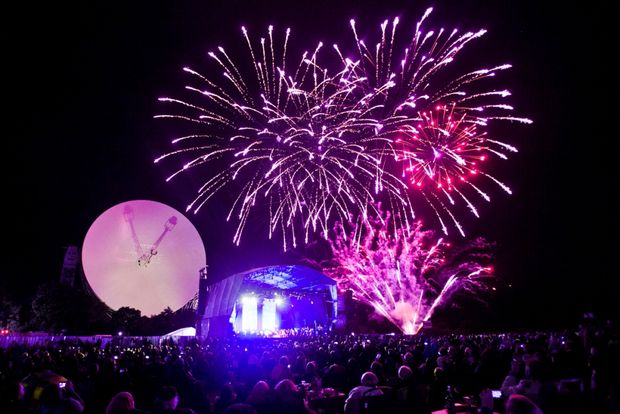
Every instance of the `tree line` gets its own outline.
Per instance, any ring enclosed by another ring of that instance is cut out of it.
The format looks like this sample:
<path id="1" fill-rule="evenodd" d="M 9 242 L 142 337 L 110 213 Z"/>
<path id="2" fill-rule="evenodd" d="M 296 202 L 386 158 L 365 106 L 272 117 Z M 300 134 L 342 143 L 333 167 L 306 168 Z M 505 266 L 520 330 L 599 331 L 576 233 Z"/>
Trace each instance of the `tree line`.
<path id="1" fill-rule="evenodd" d="M 111 309 L 97 297 L 77 288 L 55 282 L 49 282 L 39 286 L 29 302 L 18 303 L 6 295 L 0 293 L 0 329 L 6 329 L 12 332 L 29 332 L 38 331 L 57 334 L 77 335 L 116 334 L 120 332 L 126 335 L 163 335 L 180 328 L 195 326 L 196 310 L 183 308 L 175 311 L 168 307 L 158 314 L 149 316 L 142 315 L 140 310 L 129 307 L 122 307 L 116 310 Z"/>

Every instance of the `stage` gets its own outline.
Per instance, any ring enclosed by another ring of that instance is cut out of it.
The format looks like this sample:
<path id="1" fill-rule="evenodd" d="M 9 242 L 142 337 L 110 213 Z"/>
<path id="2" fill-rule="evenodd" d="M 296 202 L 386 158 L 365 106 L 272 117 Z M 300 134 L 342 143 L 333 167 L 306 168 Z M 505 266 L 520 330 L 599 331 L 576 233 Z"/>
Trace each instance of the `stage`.
<path id="1" fill-rule="evenodd" d="M 334 280 L 311 268 L 297 265 L 264 267 L 235 274 L 217 282 L 209 283 L 205 276 L 201 281 L 201 291 L 199 295 L 199 323 L 197 329 L 197 336 L 223 336 L 231 334 L 266 337 L 279 337 L 295 335 L 301 332 L 329 330 L 333 327 L 338 317 L 338 298 L 336 284 Z"/>

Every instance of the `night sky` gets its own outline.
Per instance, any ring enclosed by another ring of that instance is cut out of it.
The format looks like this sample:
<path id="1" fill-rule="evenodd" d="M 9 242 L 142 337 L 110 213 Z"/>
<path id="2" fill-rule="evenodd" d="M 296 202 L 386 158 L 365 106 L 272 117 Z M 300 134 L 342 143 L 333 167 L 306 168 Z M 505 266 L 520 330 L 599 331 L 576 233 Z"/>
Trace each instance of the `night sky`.
<path id="1" fill-rule="evenodd" d="M 612 109 L 616 107 L 617 72 L 612 72 L 611 58 L 618 46 L 604 17 L 612 12 L 596 1 L 579 6 L 564 1 L 553 7 L 540 5 L 538 1 L 447 1 L 443 2 L 369 1 L 229 1 L 224 2 L 190 1 L 93 1 L 71 4 L 24 4 L 5 13 L 5 44 L 3 48 L 3 119 L 8 128 L 3 136 L 4 250 L 0 288 L 18 301 L 26 302 L 41 282 L 59 279 L 65 246 L 81 244 L 91 223 L 104 211 L 118 203 L 134 199 L 149 199 L 165 203 L 182 212 L 193 197 L 192 179 L 165 184 L 165 171 L 152 161 L 168 148 L 168 131 L 153 116 L 166 110 L 156 98 L 175 95 L 188 80 L 181 70 L 186 64 L 204 71 L 208 66 L 206 52 L 220 45 L 232 48 L 242 45 L 241 24 L 258 35 L 271 23 L 278 29 L 293 28 L 290 53 L 299 54 L 322 40 L 327 44 L 352 42 L 348 20 L 355 17 L 360 31 L 376 36 L 380 22 L 397 15 L 412 26 L 428 5 L 435 8 L 427 25 L 490 30 L 481 40 L 471 43 L 467 51 L 482 67 L 509 62 L 514 68 L 501 74 L 502 82 L 514 93 L 510 100 L 519 115 L 534 119 L 534 125 L 502 129 L 503 139 L 520 150 L 492 172 L 513 188 L 513 196 L 494 189 L 492 203 L 481 208 L 481 217 L 461 216 L 469 236 L 483 235 L 498 244 L 495 269 L 502 282 L 488 312 L 507 326 L 521 327 L 574 324 L 580 314 L 588 309 L 617 318 L 618 299 L 616 259 L 620 245 L 618 219 L 618 136 Z M 209 204 L 195 216 L 187 214 L 205 240 L 210 273 L 214 278 L 261 265 L 277 264 L 284 260 L 279 241 L 267 242 L 263 220 L 248 224 L 249 235 L 238 248 L 232 244 L 232 227 L 224 223 L 227 205 Z"/>

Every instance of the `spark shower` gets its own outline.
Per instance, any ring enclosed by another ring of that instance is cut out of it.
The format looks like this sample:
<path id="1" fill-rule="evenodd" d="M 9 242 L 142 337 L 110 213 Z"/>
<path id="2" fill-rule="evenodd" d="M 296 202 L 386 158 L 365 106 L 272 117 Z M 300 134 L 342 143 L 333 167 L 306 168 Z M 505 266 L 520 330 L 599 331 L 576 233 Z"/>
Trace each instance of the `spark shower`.
<path id="1" fill-rule="evenodd" d="M 177 164 L 167 181 L 183 173 L 209 171 L 187 209 L 197 213 L 218 191 L 236 191 L 226 219 L 237 221 L 233 242 L 238 244 L 251 213 L 268 215 L 268 237 L 280 232 L 285 250 L 317 231 L 326 236 L 335 221 L 346 221 L 352 213 L 366 218 L 378 215 L 372 206 L 381 201 L 400 219 L 393 221 L 394 227 L 407 229 L 414 222 L 419 205 L 428 205 L 443 232 L 449 235 L 454 228 L 464 237 L 465 233 L 456 211 L 459 204 L 478 217 L 477 200 L 491 201 L 487 183 L 511 194 L 510 188 L 484 168 L 490 158 L 506 159 L 517 148 L 490 135 L 488 125 L 499 120 L 532 123 L 529 119 L 512 115 L 513 107 L 506 102 L 511 93 L 490 80 L 511 67 L 508 63 L 462 71 L 456 62 L 465 46 L 487 33 L 483 29 L 471 32 L 423 27 L 432 9 L 428 9 L 414 26 L 412 36 L 400 36 L 400 18 L 382 22 L 376 44 L 370 45 L 359 33 L 354 20 L 350 20 L 352 35 L 347 50 L 335 43 L 330 47 L 322 43 L 300 54 L 290 51 L 291 29 L 280 32 L 269 26 L 265 37 L 255 40 L 243 26 L 244 53 L 229 54 L 222 46 L 208 53 L 215 67 L 207 76 L 186 66 L 189 81 L 181 97 L 162 97 L 170 112 L 155 116 L 184 123 L 183 133 L 172 139 L 172 149 L 156 159 L 155 163 Z"/>

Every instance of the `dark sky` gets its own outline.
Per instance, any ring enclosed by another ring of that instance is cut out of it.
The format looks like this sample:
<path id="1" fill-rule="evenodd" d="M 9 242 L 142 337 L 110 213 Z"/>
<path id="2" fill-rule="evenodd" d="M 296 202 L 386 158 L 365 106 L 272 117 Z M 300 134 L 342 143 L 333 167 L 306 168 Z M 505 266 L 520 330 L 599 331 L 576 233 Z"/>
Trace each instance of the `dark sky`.
<path id="1" fill-rule="evenodd" d="M 156 98 L 178 92 L 186 80 L 181 70 L 185 64 L 204 70 L 207 51 L 220 45 L 233 46 L 242 43 L 239 27 L 244 24 L 256 34 L 272 23 L 278 28 L 292 27 L 294 44 L 310 48 L 320 40 L 327 43 L 351 41 L 348 19 L 355 17 L 365 33 L 376 34 L 381 20 L 398 15 L 412 24 L 429 4 L 435 7 L 430 23 L 474 29 L 485 26 L 490 32 L 472 48 L 481 66 L 510 62 L 515 67 L 503 75 L 518 114 L 534 119 L 533 126 L 516 128 L 504 139 L 520 149 L 495 174 L 512 187 L 514 194 L 508 197 L 498 189 L 490 206 L 482 209 L 481 218 L 464 220 L 471 235 L 483 235 L 499 244 L 495 268 L 504 283 L 491 305 L 496 317 L 513 326 L 572 322 L 586 309 L 612 313 L 620 296 L 614 288 L 618 274 L 615 258 L 619 247 L 618 205 L 617 130 L 614 117 L 616 76 L 610 60 L 618 46 L 604 17 L 610 13 L 604 3 L 592 2 L 578 6 L 568 1 L 552 7 L 537 1 L 452 1 L 428 3 L 387 0 L 379 1 L 154 1 L 93 1 L 70 4 L 25 4 L 5 13 L 5 44 L 3 48 L 3 121 L 8 126 L 3 141 L 5 248 L 0 288 L 19 300 L 26 300 L 43 281 L 58 279 L 66 245 L 80 245 L 91 223 L 105 210 L 122 201 L 151 198 L 183 211 L 194 189 L 164 183 L 164 172 L 151 162 L 167 148 L 167 138 L 153 116 L 163 110 Z M 205 241 L 208 261 L 214 277 L 258 265 L 279 263 L 279 244 L 251 238 L 239 247 L 232 246 L 229 227 L 223 226 L 225 206 L 212 205 L 190 217 Z"/>

